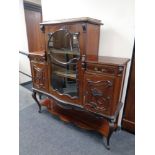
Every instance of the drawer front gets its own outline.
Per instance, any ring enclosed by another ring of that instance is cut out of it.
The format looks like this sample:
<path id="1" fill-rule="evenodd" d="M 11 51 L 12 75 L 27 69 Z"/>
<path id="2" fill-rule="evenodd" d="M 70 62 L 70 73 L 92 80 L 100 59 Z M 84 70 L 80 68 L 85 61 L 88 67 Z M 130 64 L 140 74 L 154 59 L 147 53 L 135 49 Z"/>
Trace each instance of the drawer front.
<path id="1" fill-rule="evenodd" d="M 32 76 L 33 83 L 33 87 L 38 89 L 48 91 L 48 68 L 46 64 L 32 63 L 31 61 Z"/>
<path id="2" fill-rule="evenodd" d="M 117 73 L 117 67 L 113 66 L 104 65 L 96 64 L 89 64 L 89 62 L 86 66 L 86 70 L 89 71 L 93 72 L 100 73 L 112 74 L 113 75 Z"/>
<path id="3" fill-rule="evenodd" d="M 84 82 L 85 82 L 84 89 L 85 93 L 84 102 L 84 108 L 92 112 L 100 114 L 110 115 L 111 107 L 113 98 L 114 84 L 114 77 L 110 76 L 106 76 L 94 74 L 85 73 L 85 77 Z"/>

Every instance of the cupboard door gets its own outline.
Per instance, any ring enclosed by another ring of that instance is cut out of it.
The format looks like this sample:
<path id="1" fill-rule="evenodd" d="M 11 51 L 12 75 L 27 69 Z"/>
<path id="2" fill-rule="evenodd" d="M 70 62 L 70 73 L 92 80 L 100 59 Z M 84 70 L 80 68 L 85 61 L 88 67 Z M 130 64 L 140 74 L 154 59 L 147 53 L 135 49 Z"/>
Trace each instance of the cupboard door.
<path id="1" fill-rule="evenodd" d="M 48 48 L 48 54 L 50 65 L 50 87 L 57 92 L 58 95 L 62 96 L 63 95 L 67 96 L 66 95 L 70 98 L 77 98 L 79 97 L 79 93 L 77 85 L 77 77 L 78 71 L 77 66 L 80 59 L 79 39 L 79 33 L 73 32 L 63 29 L 60 30 L 56 31 L 49 35 Z"/>
<path id="2" fill-rule="evenodd" d="M 114 77 L 110 76 L 108 76 L 100 74 L 92 74 L 87 72 L 85 73 L 84 84 L 85 82 L 84 89 L 85 93 L 84 100 L 84 108 L 89 111 L 100 114 L 102 115 L 102 114 L 106 115 L 110 115 L 112 100 L 113 100 L 114 82 Z"/>
<path id="3" fill-rule="evenodd" d="M 33 87 L 39 89 L 43 90 L 48 91 L 48 68 L 46 64 L 40 63 L 35 63 L 31 62 L 32 72 Z"/>

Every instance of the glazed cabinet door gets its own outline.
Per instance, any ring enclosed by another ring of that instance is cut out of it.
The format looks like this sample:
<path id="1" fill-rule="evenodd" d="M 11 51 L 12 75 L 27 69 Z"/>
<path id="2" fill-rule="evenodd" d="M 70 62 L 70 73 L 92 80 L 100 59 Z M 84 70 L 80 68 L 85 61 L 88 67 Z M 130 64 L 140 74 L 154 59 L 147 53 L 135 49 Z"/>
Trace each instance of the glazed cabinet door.
<path id="1" fill-rule="evenodd" d="M 85 73 L 84 82 L 84 92 L 85 92 L 84 96 L 84 100 L 83 105 L 86 110 L 99 114 L 104 115 L 110 115 L 112 102 L 113 98 L 114 88 L 114 77 L 112 76 L 104 75 L 100 74 L 96 74 L 87 72 Z"/>
<path id="2" fill-rule="evenodd" d="M 32 77 L 33 83 L 33 87 L 41 90 L 48 91 L 48 69 L 47 64 L 41 63 L 31 62 Z"/>
<path id="3" fill-rule="evenodd" d="M 80 56 L 79 37 L 80 33 L 75 31 L 70 31 L 67 29 L 60 29 L 54 32 L 49 32 L 48 47 L 48 52 L 47 56 L 49 67 L 49 90 L 52 95 L 56 96 L 59 100 L 66 101 L 72 103 L 73 101 L 76 105 L 80 103 L 80 95 L 79 80 Z"/>

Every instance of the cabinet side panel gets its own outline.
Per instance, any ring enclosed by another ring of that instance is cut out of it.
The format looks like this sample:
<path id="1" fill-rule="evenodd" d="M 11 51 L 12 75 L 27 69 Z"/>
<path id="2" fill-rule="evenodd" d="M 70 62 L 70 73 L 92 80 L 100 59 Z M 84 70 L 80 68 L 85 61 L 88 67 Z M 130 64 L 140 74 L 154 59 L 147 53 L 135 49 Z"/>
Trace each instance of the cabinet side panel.
<path id="1" fill-rule="evenodd" d="M 83 30 L 83 29 L 82 25 L 86 23 L 71 23 L 73 24 L 69 24 L 67 25 L 67 29 L 71 32 L 76 32 L 80 33 L 79 38 L 80 53 L 81 55 L 84 54 L 85 50 L 85 40 L 86 36 L 85 38 L 86 34 Z"/>
<path id="2" fill-rule="evenodd" d="M 87 31 L 86 46 L 86 56 L 87 54 L 89 60 L 89 58 L 91 59 L 90 55 L 91 56 L 96 57 L 98 56 L 99 43 L 100 33 L 100 26 L 98 25 L 91 24 L 87 24 Z"/>
<path id="3" fill-rule="evenodd" d="M 119 102 L 120 94 L 121 91 L 119 90 L 121 89 L 121 85 L 122 77 L 116 77 L 115 80 L 114 94 L 113 99 L 111 111 L 111 115 L 114 115 L 118 106 L 118 105 L 120 101 Z"/>
<path id="4" fill-rule="evenodd" d="M 113 101 L 111 114 L 114 115 L 117 109 L 119 104 L 120 104 L 122 96 L 122 92 L 124 84 L 124 81 L 126 69 L 126 65 L 122 66 L 119 66 L 118 68 L 118 72 L 115 79 L 115 83 L 114 96 Z M 120 72 L 119 69 L 122 69 Z"/>

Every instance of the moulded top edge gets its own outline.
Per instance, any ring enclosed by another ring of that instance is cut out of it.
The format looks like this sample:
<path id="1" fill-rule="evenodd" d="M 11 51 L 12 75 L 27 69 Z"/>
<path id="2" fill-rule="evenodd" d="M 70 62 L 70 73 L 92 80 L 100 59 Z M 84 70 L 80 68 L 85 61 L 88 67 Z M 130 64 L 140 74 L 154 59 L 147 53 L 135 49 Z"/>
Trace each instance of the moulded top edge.
<path id="1" fill-rule="evenodd" d="M 103 22 L 102 24 L 101 20 L 96 19 L 88 17 L 80 17 L 82 18 L 77 18 L 63 19 L 57 20 L 45 21 L 39 24 L 42 25 L 56 24 L 67 23 L 82 22 L 87 22 L 99 25 L 103 25 Z"/>

